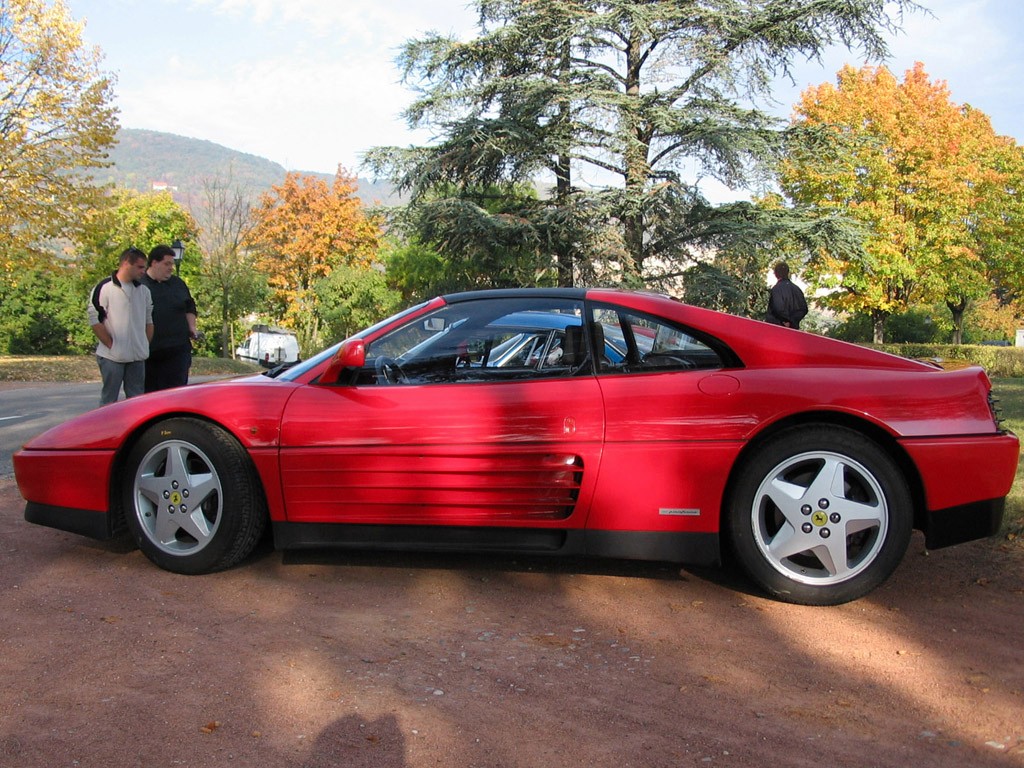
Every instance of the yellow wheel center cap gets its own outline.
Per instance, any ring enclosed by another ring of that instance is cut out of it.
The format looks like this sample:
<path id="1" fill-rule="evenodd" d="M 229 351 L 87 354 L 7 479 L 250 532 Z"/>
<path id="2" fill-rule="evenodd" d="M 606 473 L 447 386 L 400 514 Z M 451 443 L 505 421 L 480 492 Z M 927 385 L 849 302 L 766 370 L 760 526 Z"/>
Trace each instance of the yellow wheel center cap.
<path id="1" fill-rule="evenodd" d="M 819 510 L 812 513 L 811 520 L 814 525 L 818 527 L 824 526 L 828 521 L 827 514 L 823 511 Z"/>
<path id="2" fill-rule="evenodd" d="M 172 491 L 170 498 L 170 502 L 175 505 L 179 505 L 182 501 L 182 497 L 181 493 L 177 491 Z"/>

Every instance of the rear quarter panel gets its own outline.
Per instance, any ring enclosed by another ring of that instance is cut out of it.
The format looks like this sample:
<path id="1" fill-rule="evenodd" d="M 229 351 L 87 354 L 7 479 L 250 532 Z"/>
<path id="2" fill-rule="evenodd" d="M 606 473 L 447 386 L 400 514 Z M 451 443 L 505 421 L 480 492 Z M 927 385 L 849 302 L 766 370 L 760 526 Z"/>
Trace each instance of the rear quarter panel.
<path id="1" fill-rule="evenodd" d="M 891 436 L 895 444 L 953 443 L 967 462 L 984 461 L 985 447 L 999 436 L 987 399 L 989 380 L 979 368 L 946 373 L 926 366 L 885 368 L 818 366 L 802 366 L 606 376 L 599 379 L 607 413 L 606 445 L 588 527 L 609 530 L 680 530 L 705 532 L 718 530 L 726 483 L 746 446 L 776 427 L 807 420 L 868 425 Z M 921 479 L 936 491 L 928 495 L 929 502 L 952 498 L 945 490 L 953 486 L 941 467 L 953 460 L 952 454 L 933 451 L 907 451 L 912 459 L 928 461 Z M 1002 468 L 992 468 L 997 476 L 993 487 L 1005 485 Z M 958 499 L 979 492 L 977 488 L 951 496 Z"/>

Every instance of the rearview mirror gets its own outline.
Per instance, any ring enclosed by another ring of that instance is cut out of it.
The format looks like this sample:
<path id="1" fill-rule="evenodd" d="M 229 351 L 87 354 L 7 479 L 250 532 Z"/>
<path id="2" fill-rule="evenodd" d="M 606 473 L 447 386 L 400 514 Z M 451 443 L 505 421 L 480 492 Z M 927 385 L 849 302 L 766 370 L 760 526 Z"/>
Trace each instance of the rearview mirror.
<path id="1" fill-rule="evenodd" d="M 366 345 L 364 339 L 347 339 L 339 348 L 331 360 L 323 374 L 320 376 L 319 383 L 324 384 L 336 384 L 344 370 L 356 368 L 361 368 L 365 365 L 366 357 Z"/>

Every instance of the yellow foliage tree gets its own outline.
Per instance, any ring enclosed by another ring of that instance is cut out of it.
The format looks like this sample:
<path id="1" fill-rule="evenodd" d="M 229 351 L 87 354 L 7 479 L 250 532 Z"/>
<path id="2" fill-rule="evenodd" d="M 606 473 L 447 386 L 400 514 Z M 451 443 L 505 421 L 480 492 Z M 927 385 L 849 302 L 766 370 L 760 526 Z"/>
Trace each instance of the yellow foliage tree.
<path id="1" fill-rule="evenodd" d="M 106 165 L 106 149 L 114 143 L 117 125 L 110 78 L 100 71 L 101 54 L 98 49 L 85 49 L 82 40 L 83 25 L 73 19 L 62 0 L 0 0 L 0 267 L 9 270 L 51 238 L 73 236 L 88 210 L 102 203 L 102 192 L 92 184 L 87 172 Z"/>
<path id="2" fill-rule="evenodd" d="M 255 267 L 266 275 L 272 294 L 271 301 L 277 317 L 285 325 L 296 331 L 303 349 L 308 350 L 320 345 L 321 322 L 315 285 L 339 265 L 367 266 L 374 259 L 380 246 L 381 228 L 380 221 L 367 213 L 356 194 L 357 180 L 339 168 L 331 184 L 318 177 L 289 173 L 282 184 L 264 194 L 254 212 L 255 225 L 249 235 L 248 244 L 255 252 Z"/>
<path id="3" fill-rule="evenodd" d="M 781 180 L 784 191 L 793 201 L 825 211 L 840 211 L 866 224 L 865 259 L 855 261 L 823 255 L 809 264 L 804 276 L 821 286 L 840 288 L 825 300 L 839 309 L 870 313 L 875 324 L 875 341 L 882 341 L 885 318 L 917 301 L 945 300 L 959 329 L 966 303 L 987 293 L 986 266 L 980 252 L 976 216 L 984 191 L 994 189 L 992 153 L 1005 139 L 996 136 L 985 114 L 952 102 L 945 82 L 931 82 L 919 62 L 899 82 L 886 67 L 845 68 L 838 73 L 837 84 L 826 83 L 806 90 L 796 108 L 795 123 L 829 133 L 832 141 L 794 152 L 784 166 Z"/>

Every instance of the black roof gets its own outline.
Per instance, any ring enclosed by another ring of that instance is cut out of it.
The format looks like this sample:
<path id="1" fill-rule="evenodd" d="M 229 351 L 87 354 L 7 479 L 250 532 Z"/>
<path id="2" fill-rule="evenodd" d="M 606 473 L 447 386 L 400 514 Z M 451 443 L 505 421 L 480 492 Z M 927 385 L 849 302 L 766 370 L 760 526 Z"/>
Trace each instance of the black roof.
<path id="1" fill-rule="evenodd" d="M 583 300 L 587 292 L 587 288 L 571 287 L 564 287 L 560 288 L 513 288 L 470 291 L 447 294 L 442 297 L 448 304 L 471 300 L 488 299 L 517 298 L 538 298 Z"/>

